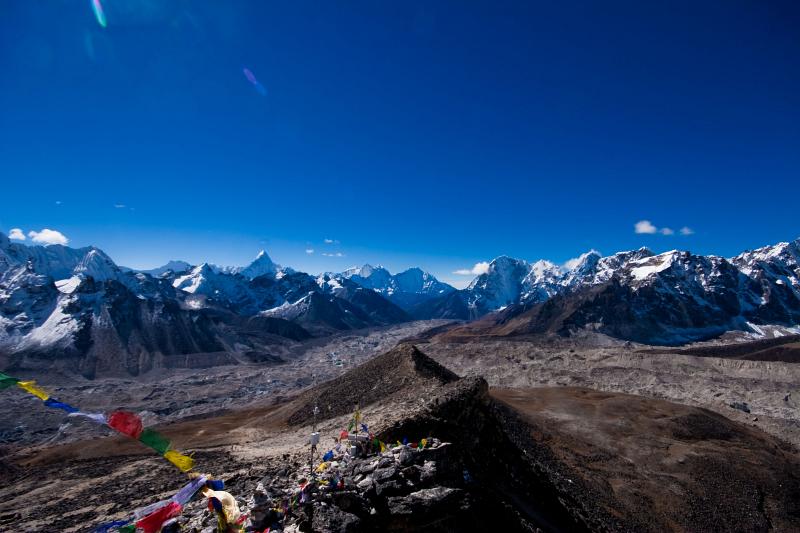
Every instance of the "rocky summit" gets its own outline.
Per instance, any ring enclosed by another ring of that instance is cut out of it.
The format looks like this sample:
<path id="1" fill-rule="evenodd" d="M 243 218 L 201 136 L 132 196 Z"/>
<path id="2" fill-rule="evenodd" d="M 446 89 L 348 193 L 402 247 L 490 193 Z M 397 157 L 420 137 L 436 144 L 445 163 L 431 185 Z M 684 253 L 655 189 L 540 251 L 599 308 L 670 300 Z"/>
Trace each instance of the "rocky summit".
<path id="1" fill-rule="evenodd" d="M 287 400 L 264 407 L 174 423 L 159 427 L 175 444 L 194 452 L 197 471 L 212 472 L 235 498 L 247 531 L 589 531 L 797 530 L 800 526 L 800 456 L 794 447 L 759 430 L 703 409 L 651 398 L 572 387 L 529 389 L 492 388 L 480 377 L 459 377 L 408 343 Z M 0 516 L 4 528 L 25 523 L 27 531 L 81 531 L 128 516 L 132 509 L 168 497 L 186 481 L 184 476 L 131 441 L 112 438 L 92 443 L 76 443 L 8 455 L 3 461 L 1 494 L 8 510 Z M 217 521 L 198 495 L 177 519 L 186 531 L 213 532 Z M 315 432 L 321 436 L 313 453 L 308 441 Z"/>

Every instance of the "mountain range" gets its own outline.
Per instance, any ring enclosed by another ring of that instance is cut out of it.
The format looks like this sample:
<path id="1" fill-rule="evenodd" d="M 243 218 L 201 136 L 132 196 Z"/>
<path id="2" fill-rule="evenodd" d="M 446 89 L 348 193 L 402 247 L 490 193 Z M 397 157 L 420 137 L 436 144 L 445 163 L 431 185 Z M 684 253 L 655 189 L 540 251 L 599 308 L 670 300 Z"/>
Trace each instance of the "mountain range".
<path id="1" fill-rule="evenodd" d="M 365 266 L 314 276 L 275 264 L 264 250 L 246 267 L 229 267 L 173 261 L 157 269 L 139 271 L 119 266 L 98 247 L 72 248 L 63 245 L 35 246 L 13 243 L 0 232 L 0 369 L 46 369 L 54 366 L 92 376 L 99 374 L 137 374 L 161 367 L 215 364 L 248 357 L 257 360 L 279 345 L 340 331 L 393 324 L 416 319 L 440 318 L 477 321 L 465 327 L 482 334 L 517 335 L 544 333 L 566 334 L 588 328 L 618 338 L 654 344 L 675 344 L 708 338 L 733 329 L 761 333 L 767 325 L 792 330 L 800 321 L 800 240 L 759 248 L 728 259 L 675 250 L 657 255 L 645 248 L 604 257 L 592 250 L 565 267 L 543 260 L 532 263 L 505 256 L 498 257 L 465 289 L 457 290 L 416 267 L 394 275 L 382 267 Z"/>

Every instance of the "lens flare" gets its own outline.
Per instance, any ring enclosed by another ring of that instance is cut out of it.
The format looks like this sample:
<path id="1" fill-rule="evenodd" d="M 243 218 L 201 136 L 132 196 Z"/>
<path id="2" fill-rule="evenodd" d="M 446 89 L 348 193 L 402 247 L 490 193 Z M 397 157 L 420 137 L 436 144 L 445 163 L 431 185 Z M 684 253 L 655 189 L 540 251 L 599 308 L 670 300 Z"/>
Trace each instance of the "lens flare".
<path id="1" fill-rule="evenodd" d="M 243 68 L 243 72 L 248 81 L 254 86 L 258 93 L 263 96 L 267 96 L 267 91 L 265 87 L 260 83 L 252 72 L 247 68 Z"/>
<path id="2" fill-rule="evenodd" d="M 100 0 L 91 0 L 92 7 L 97 21 L 101 27 L 106 28 L 107 24 L 105 16 Z"/>

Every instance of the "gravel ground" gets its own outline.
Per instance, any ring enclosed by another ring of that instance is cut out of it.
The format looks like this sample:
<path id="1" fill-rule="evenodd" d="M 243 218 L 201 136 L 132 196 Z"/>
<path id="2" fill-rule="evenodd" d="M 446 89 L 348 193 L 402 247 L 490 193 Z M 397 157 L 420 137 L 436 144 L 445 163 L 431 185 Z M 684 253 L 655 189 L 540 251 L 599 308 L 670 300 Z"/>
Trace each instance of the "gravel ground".
<path id="1" fill-rule="evenodd" d="M 138 412 L 147 426 L 198 416 L 278 402 L 306 387 L 335 378 L 357 365 L 391 349 L 401 340 L 442 324 L 447 321 L 418 321 L 389 327 L 349 332 L 297 344 L 288 352 L 279 354 L 284 363 L 247 363 L 199 369 L 163 369 L 135 378 L 125 379 L 109 378 L 92 381 L 67 375 L 16 376 L 25 379 L 35 378 L 55 397 L 88 412 L 101 412 L 122 408 Z M 37 398 L 16 390 L 5 390 L 0 395 L 0 445 L 54 444 L 112 434 L 112 432 L 90 423 L 68 421 L 59 410 L 45 408 Z"/>
<path id="2" fill-rule="evenodd" d="M 605 391 L 619 392 L 665 399 L 688 405 L 705 407 L 732 419 L 754 425 L 775 436 L 800 446 L 800 393 L 797 388 L 800 378 L 800 365 L 780 362 L 739 360 L 664 353 L 650 353 L 646 347 L 599 338 L 574 340 L 559 338 L 533 341 L 475 341 L 467 343 L 427 343 L 418 345 L 424 352 L 460 375 L 481 375 L 494 387 L 580 386 Z M 731 407 L 732 403 L 746 403 L 750 414 Z"/>

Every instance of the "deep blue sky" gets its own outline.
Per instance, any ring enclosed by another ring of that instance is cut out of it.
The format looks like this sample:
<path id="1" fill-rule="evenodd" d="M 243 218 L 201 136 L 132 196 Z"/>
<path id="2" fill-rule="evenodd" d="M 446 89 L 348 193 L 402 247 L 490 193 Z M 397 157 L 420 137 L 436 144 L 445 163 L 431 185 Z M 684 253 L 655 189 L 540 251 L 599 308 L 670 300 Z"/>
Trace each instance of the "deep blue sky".
<path id="1" fill-rule="evenodd" d="M 800 235 L 797 198 L 800 173 L 800 13 L 797 2 L 718 1 L 626 2 L 320 2 L 103 0 L 108 27 L 98 25 L 88 1 L 0 2 L 0 174 L 0 231 L 58 229 L 75 245 L 98 244 L 119 263 L 137 267 L 154 266 L 172 258 L 228 264 L 245 263 L 264 246 L 276 261 L 309 271 L 336 270 L 362 262 L 382 263 L 395 270 L 417 264 L 452 282 L 453 271 L 502 254 L 562 262 L 592 247 L 606 253 L 646 245 L 658 251 L 676 248 L 725 255 Z M 634 223 L 643 219 L 676 230 L 676 235 L 634 234 Z M 264 97 L 246 79 L 246 66 L 268 91 Z M 694 235 L 677 234 L 682 226 L 693 228 Z"/>

